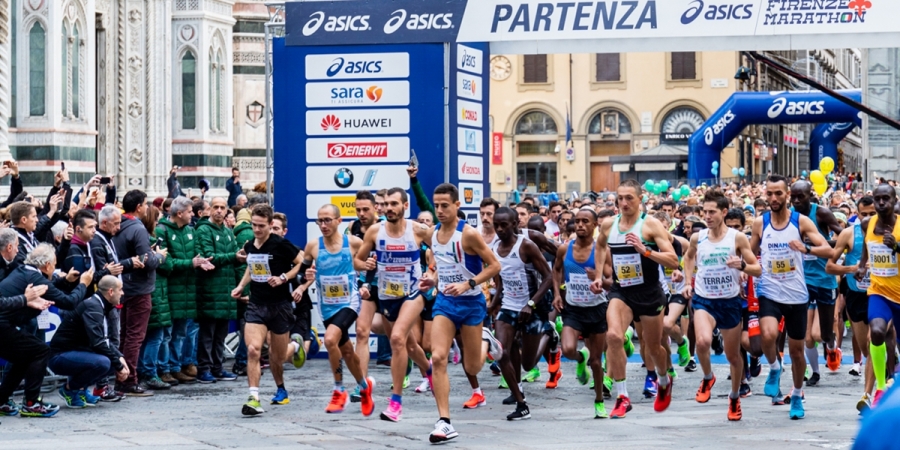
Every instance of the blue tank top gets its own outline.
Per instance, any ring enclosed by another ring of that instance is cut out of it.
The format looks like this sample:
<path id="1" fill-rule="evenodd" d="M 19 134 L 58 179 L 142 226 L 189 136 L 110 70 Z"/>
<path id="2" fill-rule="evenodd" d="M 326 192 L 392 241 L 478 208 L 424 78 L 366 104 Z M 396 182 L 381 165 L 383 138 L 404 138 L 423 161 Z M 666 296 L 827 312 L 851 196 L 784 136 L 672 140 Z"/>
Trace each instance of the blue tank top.
<path id="1" fill-rule="evenodd" d="M 820 258 L 813 255 L 804 255 L 804 271 L 806 278 L 806 284 L 810 286 L 826 288 L 827 289 L 833 289 L 837 288 L 837 282 L 835 276 L 827 274 L 825 270 L 827 262 L 827 258 Z M 818 205 L 812 203 L 809 216 L 819 233 L 827 240 L 829 239 L 829 231 L 820 229 L 817 219 L 817 213 Z"/>
<path id="2" fill-rule="evenodd" d="M 865 245 L 864 239 L 865 235 L 862 231 L 860 222 L 853 225 L 853 250 L 849 252 L 845 255 L 844 262 L 844 266 L 852 266 L 857 264 L 860 260 L 862 253 L 863 246 Z M 854 274 L 849 274 L 844 276 L 847 281 L 848 288 L 856 292 L 867 292 L 867 290 L 859 287 Z"/>
<path id="3" fill-rule="evenodd" d="M 344 234 L 341 248 L 338 253 L 329 253 L 325 245 L 323 236 L 319 238 L 318 254 L 316 260 L 316 281 L 319 292 L 319 303 L 322 319 L 327 320 L 344 308 L 349 308 L 358 313 L 360 308 L 360 300 L 356 280 L 356 273 L 353 267 L 353 259 L 350 251 L 349 238 Z"/>
<path id="4" fill-rule="evenodd" d="M 566 255 L 564 262 L 566 286 L 566 303 L 579 307 L 590 307 L 598 305 L 608 300 L 601 294 L 593 294 L 590 290 L 591 281 L 587 274 L 587 268 L 595 269 L 595 250 L 596 244 L 592 244 L 590 255 L 586 261 L 582 262 L 578 262 L 574 259 L 573 252 L 574 240 L 569 242 Z"/>

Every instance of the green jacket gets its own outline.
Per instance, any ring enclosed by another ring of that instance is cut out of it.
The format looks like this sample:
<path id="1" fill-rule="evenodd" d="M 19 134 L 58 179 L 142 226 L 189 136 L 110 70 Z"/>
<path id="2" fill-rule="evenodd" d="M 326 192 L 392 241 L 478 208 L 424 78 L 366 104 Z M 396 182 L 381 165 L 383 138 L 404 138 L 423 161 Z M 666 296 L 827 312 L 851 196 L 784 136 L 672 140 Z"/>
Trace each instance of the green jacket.
<path id="1" fill-rule="evenodd" d="M 233 232 L 236 238 L 237 248 L 239 250 L 243 248 L 247 242 L 254 240 L 254 236 L 250 222 L 241 222 L 236 224 Z M 235 273 L 236 279 L 240 282 L 245 272 L 247 265 L 245 264 L 235 265 Z M 244 292 L 244 296 L 249 296 L 249 283 Z"/>
<path id="2" fill-rule="evenodd" d="M 210 271 L 198 270 L 196 282 L 197 286 L 197 299 L 198 319 L 217 319 L 232 320 L 237 318 L 237 300 L 231 297 L 231 292 L 237 284 L 235 272 L 237 245 L 233 232 L 223 225 L 217 225 L 207 218 L 202 218 L 196 225 L 195 247 L 198 253 L 205 258 L 213 257 L 210 261 L 216 268 Z"/>
<path id="3" fill-rule="evenodd" d="M 161 262 L 156 271 L 155 291 L 152 294 L 152 307 L 148 325 L 148 329 L 162 328 L 172 326 L 172 319 L 168 295 L 168 276 L 171 271 L 172 266 L 169 258 L 161 258 Z M 150 235 L 150 242 L 151 246 L 156 243 L 156 237 Z"/>
<path id="4" fill-rule="evenodd" d="M 433 206 L 430 201 L 421 184 L 416 177 L 410 179 L 416 203 L 420 211 L 429 211 L 436 222 L 437 218 Z"/>
<path id="5" fill-rule="evenodd" d="M 197 272 L 193 265 L 193 259 L 197 254 L 195 247 L 196 238 L 194 229 L 189 225 L 179 229 L 175 223 L 163 218 L 159 222 L 156 232 L 157 236 L 163 238 L 160 245 L 168 250 L 168 262 L 172 267 L 168 280 L 167 286 L 172 319 L 197 319 L 196 288 L 196 280 Z"/>

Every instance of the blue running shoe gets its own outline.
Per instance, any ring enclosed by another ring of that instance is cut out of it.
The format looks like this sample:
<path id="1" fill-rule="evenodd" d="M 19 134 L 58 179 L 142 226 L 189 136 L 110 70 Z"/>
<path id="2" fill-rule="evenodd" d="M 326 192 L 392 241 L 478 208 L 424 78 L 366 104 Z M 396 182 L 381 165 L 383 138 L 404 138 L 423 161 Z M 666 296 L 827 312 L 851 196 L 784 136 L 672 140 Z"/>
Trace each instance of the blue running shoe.
<path id="1" fill-rule="evenodd" d="M 197 376 L 197 381 L 198 381 L 203 384 L 209 384 L 214 383 L 216 382 L 216 378 L 214 377 L 210 371 L 204 371 Z"/>
<path id="2" fill-rule="evenodd" d="M 799 420 L 804 418 L 805 414 L 802 397 L 799 395 L 792 395 L 790 403 L 790 409 L 789 416 L 791 420 Z"/>
<path id="3" fill-rule="evenodd" d="M 19 414 L 19 406 L 14 402 L 11 397 L 6 404 L 0 405 L 0 416 L 15 416 Z"/>
<path id="4" fill-rule="evenodd" d="M 653 398 L 657 396 L 658 391 L 657 382 L 647 375 L 645 379 L 645 383 L 644 387 L 643 394 L 645 398 Z"/>
<path id="5" fill-rule="evenodd" d="M 92 394 L 91 390 L 79 390 L 79 395 L 86 407 L 96 407 L 99 402 L 101 398 Z"/>
<path id="6" fill-rule="evenodd" d="M 84 401 L 81 399 L 80 392 L 76 390 L 69 390 L 65 389 L 65 384 L 59 388 L 58 393 L 60 398 L 64 400 L 65 404 L 68 408 L 80 409 L 85 407 Z"/>
<path id="7" fill-rule="evenodd" d="M 283 388 L 278 388 L 278 389 L 275 395 L 271 400 L 271 404 L 281 405 L 285 405 L 290 403 L 290 399 L 289 399 L 287 390 Z"/>
<path id="8" fill-rule="evenodd" d="M 780 378 L 783 368 L 776 370 L 770 370 L 765 383 L 764 392 L 765 395 L 770 397 L 775 398 L 780 396 Z"/>

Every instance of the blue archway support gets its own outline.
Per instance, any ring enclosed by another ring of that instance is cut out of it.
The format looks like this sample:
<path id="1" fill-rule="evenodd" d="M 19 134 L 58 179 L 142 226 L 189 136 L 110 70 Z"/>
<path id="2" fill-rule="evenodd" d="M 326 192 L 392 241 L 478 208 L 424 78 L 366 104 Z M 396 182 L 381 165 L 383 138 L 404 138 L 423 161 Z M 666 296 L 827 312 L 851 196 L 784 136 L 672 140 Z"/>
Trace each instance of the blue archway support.
<path id="1" fill-rule="evenodd" d="M 861 127 L 861 121 L 857 120 L 853 122 L 842 123 L 820 124 L 813 130 L 809 141 L 810 149 L 810 163 L 811 169 L 817 169 L 821 160 L 826 157 L 830 157 L 837 162 L 838 152 L 838 145 L 846 136 L 850 134 L 855 127 Z"/>
<path id="2" fill-rule="evenodd" d="M 712 164 L 720 160 L 721 151 L 740 134 L 745 127 L 752 124 L 780 124 L 803 123 L 833 124 L 834 130 L 825 133 L 829 127 L 817 127 L 817 132 L 821 128 L 816 144 L 822 146 L 823 156 L 819 157 L 818 148 L 813 151 L 816 169 L 821 157 L 828 156 L 837 157 L 837 143 L 853 128 L 841 129 L 841 125 L 851 123 L 855 125 L 861 125 L 861 112 L 854 108 L 820 91 L 800 92 L 781 92 L 736 92 L 719 108 L 689 140 L 688 169 L 688 178 L 694 183 L 715 178 L 711 172 Z M 837 92 L 858 102 L 861 98 L 861 90 L 844 90 Z"/>

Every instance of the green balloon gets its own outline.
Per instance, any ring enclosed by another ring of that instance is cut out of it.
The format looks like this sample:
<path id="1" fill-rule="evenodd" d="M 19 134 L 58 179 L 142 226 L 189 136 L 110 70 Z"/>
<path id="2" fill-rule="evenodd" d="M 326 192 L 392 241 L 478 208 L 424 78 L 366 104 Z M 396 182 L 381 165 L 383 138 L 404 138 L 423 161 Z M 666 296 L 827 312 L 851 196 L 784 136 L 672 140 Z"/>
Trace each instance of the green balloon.
<path id="1" fill-rule="evenodd" d="M 664 192 L 666 189 L 667 191 L 670 186 L 668 181 L 666 180 L 662 180 L 660 184 L 662 185 Z"/>
<path id="2" fill-rule="evenodd" d="M 642 200 L 645 204 L 648 200 L 648 197 L 645 193 L 642 197 Z"/>
<path id="3" fill-rule="evenodd" d="M 690 190 L 689 186 L 685 184 L 686 185 L 682 185 L 681 189 L 681 193 L 682 197 L 686 197 L 690 195 Z"/>
<path id="4" fill-rule="evenodd" d="M 680 200 L 682 196 L 680 191 L 677 190 L 673 192 L 672 196 L 675 202 L 680 201 Z"/>

